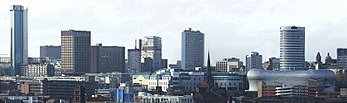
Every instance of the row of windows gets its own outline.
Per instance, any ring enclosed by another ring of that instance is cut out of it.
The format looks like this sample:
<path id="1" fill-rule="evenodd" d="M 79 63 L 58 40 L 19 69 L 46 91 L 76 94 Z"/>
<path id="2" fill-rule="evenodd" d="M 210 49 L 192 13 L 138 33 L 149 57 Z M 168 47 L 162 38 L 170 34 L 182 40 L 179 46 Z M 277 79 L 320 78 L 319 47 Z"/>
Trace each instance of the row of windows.
<path id="1" fill-rule="evenodd" d="M 168 82 L 159 82 L 159 85 L 168 85 Z M 157 82 L 149 82 L 149 85 L 157 85 Z"/>
<path id="2" fill-rule="evenodd" d="M 227 84 L 226 82 L 222 83 L 223 82 L 219 83 L 214 83 L 219 86 L 231 86 L 233 86 L 231 85 L 236 86 L 237 83 L 234 82 L 234 83 L 229 82 L 228 85 Z"/>
<path id="3" fill-rule="evenodd" d="M 163 98 L 159 99 L 161 98 L 145 98 L 141 100 L 143 101 L 141 102 L 146 103 L 193 103 L 193 100 L 191 99 L 181 99 L 181 102 L 180 99 L 175 99 Z"/>
<path id="4" fill-rule="evenodd" d="M 170 80 L 172 78 L 168 77 L 162 77 L 158 79 L 162 80 Z M 156 77 L 150 77 L 150 80 L 156 80 Z"/>

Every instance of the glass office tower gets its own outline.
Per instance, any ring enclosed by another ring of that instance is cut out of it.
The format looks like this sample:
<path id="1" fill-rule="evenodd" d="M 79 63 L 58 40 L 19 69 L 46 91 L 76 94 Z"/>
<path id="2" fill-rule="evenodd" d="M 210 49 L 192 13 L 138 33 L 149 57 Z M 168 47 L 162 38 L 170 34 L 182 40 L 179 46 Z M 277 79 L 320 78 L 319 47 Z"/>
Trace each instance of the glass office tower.
<path id="1" fill-rule="evenodd" d="M 11 11 L 10 9 L 11 15 L 11 59 L 12 75 L 20 75 L 21 73 L 21 67 L 22 65 L 26 65 L 28 60 L 27 61 L 28 55 L 28 25 L 27 20 L 28 10 L 23 7 L 25 6 L 19 5 L 13 5 Z"/>

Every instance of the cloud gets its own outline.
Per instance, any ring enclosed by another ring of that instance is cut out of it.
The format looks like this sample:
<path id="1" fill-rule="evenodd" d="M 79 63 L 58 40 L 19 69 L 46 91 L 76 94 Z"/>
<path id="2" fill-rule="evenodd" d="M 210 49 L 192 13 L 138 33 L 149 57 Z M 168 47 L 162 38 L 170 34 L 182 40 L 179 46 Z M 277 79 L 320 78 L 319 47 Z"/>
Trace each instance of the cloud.
<path id="1" fill-rule="evenodd" d="M 181 32 L 190 27 L 195 30 L 199 30 L 205 33 L 206 43 L 206 50 L 209 49 L 212 55 L 212 61 L 220 60 L 224 57 L 238 57 L 243 60 L 245 55 L 249 54 L 252 51 L 259 51 L 263 56 L 264 60 L 270 57 L 279 56 L 279 27 L 289 25 L 306 26 L 306 60 L 313 60 L 317 51 L 326 52 L 330 52 L 334 56 L 337 47 L 346 47 L 344 41 L 347 32 L 345 28 L 347 22 L 345 10 L 347 9 L 345 1 L 278 0 L 266 1 L 244 0 L 228 0 L 210 1 L 200 0 L 196 1 L 174 0 L 129 0 L 125 1 L 119 0 L 105 0 L 101 1 L 93 0 L 61 0 L 57 1 L 49 0 L 39 0 L 35 1 L 23 0 L 2 0 L 0 3 L 0 20 L 2 24 L 0 28 L 0 53 L 9 53 L 10 39 L 10 15 L 9 10 L 11 5 L 16 4 L 21 4 L 29 8 L 29 50 L 30 56 L 38 56 L 39 52 L 39 46 L 44 45 L 60 45 L 60 31 L 68 29 L 80 29 L 92 31 L 92 44 L 99 43 L 106 45 L 111 45 L 124 46 L 127 48 L 133 48 L 135 39 L 143 38 L 146 35 L 158 35 L 162 37 L 163 51 L 163 58 L 169 58 L 169 62 L 173 63 L 180 58 Z"/>

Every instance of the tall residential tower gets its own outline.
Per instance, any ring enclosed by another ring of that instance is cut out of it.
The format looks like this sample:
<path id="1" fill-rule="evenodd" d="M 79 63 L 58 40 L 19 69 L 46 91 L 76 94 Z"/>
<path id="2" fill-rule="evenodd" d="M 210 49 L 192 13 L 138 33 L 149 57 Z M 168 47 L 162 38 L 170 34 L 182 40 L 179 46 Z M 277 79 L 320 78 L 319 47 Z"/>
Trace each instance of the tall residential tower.
<path id="1" fill-rule="evenodd" d="M 21 71 L 21 67 L 22 65 L 26 65 L 28 60 L 27 61 L 28 55 L 28 25 L 27 18 L 28 20 L 27 14 L 28 16 L 28 10 L 26 9 L 21 5 L 13 5 L 11 11 L 10 9 L 11 15 L 11 59 L 12 75 L 20 75 Z"/>
<path id="2" fill-rule="evenodd" d="M 280 28 L 280 69 L 283 70 L 305 70 L 305 27 L 287 26 L 283 26 L 281 27 Z"/>
<path id="3" fill-rule="evenodd" d="M 184 30 L 182 33 L 182 44 L 181 60 L 182 58 L 181 64 L 181 68 L 184 70 L 195 70 L 195 67 L 203 67 L 204 65 L 204 33 L 203 33 L 199 31 L 193 31 L 190 27 L 189 30 Z"/>

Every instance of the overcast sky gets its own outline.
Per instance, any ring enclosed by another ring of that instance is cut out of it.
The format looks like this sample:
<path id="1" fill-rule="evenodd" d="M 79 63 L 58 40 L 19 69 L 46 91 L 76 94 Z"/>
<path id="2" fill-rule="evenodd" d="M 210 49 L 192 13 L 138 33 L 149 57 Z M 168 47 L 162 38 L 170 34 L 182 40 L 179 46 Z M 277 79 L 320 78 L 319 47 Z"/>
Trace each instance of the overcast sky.
<path id="1" fill-rule="evenodd" d="M 92 39 L 92 44 L 101 43 L 108 45 L 125 46 L 127 49 L 134 48 L 134 40 L 149 35 L 156 35 L 162 37 L 163 53 L 163 58 L 168 58 L 170 63 L 175 63 L 177 59 L 181 59 L 181 32 L 189 27 L 195 30 L 199 30 L 205 34 L 205 48 L 211 52 L 211 58 L 213 62 L 220 60 L 224 57 L 237 57 L 244 61 L 246 55 L 253 51 L 257 51 L 262 54 L 264 60 L 270 57 L 279 57 L 279 30 L 280 26 L 291 26 L 293 25 L 306 27 L 306 60 L 314 60 L 316 53 L 321 52 L 323 58 L 329 51 L 333 58 L 336 58 L 336 48 L 341 47 L 347 47 L 347 2 L 344 0 L 339 1 L 327 0 L 323 1 L 319 0 L 227 0 L 210 0 L 212 1 L 199 0 L 193 1 L 189 0 L 0 0 L 0 54 L 10 54 L 10 11 L 11 5 L 16 4 L 23 5 L 29 9 L 28 13 L 29 27 L 29 56 L 34 57 L 39 57 L 39 46 L 46 45 L 60 45 L 60 31 L 69 29 L 86 30 L 91 31 Z"/>

